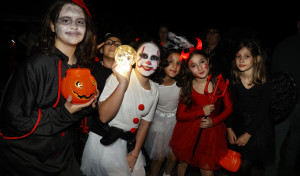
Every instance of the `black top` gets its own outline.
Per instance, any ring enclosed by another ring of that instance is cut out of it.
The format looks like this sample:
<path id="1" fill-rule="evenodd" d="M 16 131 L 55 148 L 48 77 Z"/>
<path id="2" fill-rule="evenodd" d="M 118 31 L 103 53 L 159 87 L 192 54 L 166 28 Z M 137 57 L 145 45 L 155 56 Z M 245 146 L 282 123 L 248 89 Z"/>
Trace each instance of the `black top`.
<path id="1" fill-rule="evenodd" d="M 96 61 L 94 71 L 93 69 L 92 73 L 95 78 L 97 82 L 98 90 L 99 88 L 100 94 L 101 94 L 104 88 L 106 80 L 113 72 L 112 73 L 112 69 L 106 67 L 101 64 L 103 63 L 97 62 Z M 96 113 L 91 117 L 93 118 L 88 119 L 88 125 L 90 128 L 90 130 L 98 134 L 100 133 L 97 131 L 101 130 L 101 129 L 103 125 L 99 119 L 99 115 L 100 114 Z"/>
<path id="2" fill-rule="evenodd" d="M 0 139 L 0 164 L 10 172 L 10 174 L 4 173 L 2 167 L 0 170 L 0 175 L 53 175 L 57 176 L 67 168 L 73 160 L 74 156 L 74 143 L 78 136 L 73 125 L 87 115 L 96 110 L 91 106 L 71 115 L 64 106 L 65 100 L 61 94 L 59 100 L 57 107 L 53 107 L 58 98 L 59 81 L 64 77 L 68 66 L 68 57 L 58 50 L 53 56 L 49 56 L 39 53 L 32 56 L 23 64 L 16 68 L 14 73 L 9 81 L 3 94 L 3 100 L 1 108 L 0 128 L 3 136 L 13 138 L 11 139 Z M 59 61 L 61 61 L 61 67 L 59 67 Z M 59 69 L 61 73 L 61 77 L 59 77 Z M 80 168 L 73 168 L 79 170 Z"/>
<path id="3" fill-rule="evenodd" d="M 267 148 L 265 147 L 271 143 L 268 142 L 268 138 L 272 139 L 272 133 L 273 135 L 269 114 L 269 109 L 271 101 L 271 82 L 269 81 L 262 85 L 255 85 L 249 89 L 245 88 L 242 83 L 234 84 L 230 86 L 233 102 L 234 111 L 231 117 L 228 118 L 227 123 L 227 127 L 231 127 L 236 134 L 237 138 L 244 133 L 247 132 L 251 135 L 251 137 L 248 143 L 245 147 L 235 148 L 237 146 L 232 147 L 242 153 L 242 157 L 246 158 L 255 159 L 259 158 L 261 159 L 265 159 L 265 155 L 263 154 Z"/>
<path id="4" fill-rule="evenodd" d="M 104 88 L 106 80 L 113 72 L 111 71 L 113 70 L 104 66 L 99 62 L 95 62 L 95 67 L 93 71 L 92 70 L 92 74 L 95 78 L 97 82 L 97 87 L 100 92 L 100 94 L 101 94 Z"/>

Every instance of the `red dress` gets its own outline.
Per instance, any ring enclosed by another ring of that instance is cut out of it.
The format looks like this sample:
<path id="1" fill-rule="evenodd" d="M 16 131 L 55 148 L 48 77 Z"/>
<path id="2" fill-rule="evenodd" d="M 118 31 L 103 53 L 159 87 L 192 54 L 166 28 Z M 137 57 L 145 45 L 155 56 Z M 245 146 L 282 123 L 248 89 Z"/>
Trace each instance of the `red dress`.
<path id="1" fill-rule="evenodd" d="M 229 117 L 233 110 L 232 104 L 232 100 L 228 88 L 223 98 L 219 98 L 215 104 L 215 109 L 209 117 L 212 118 L 212 127 L 203 129 L 193 157 L 193 150 L 196 143 L 197 138 L 200 131 L 200 118 L 204 117 L 204 112 L 202 107 L 208 104 L 208 96 L 204 94 L 200 94 L 193 89 L 191 97 L 192 101 L 192 105 L 189 107 L 179 102 L 177 110 L 177 120 L 170 143 L 171 148 L 176 156 L 178 161 L 184 161 L 188 163 L 192 166 L 207 170 L 215 170 L 219 169 L 219 161 L 222 156 L 226 154 L 227 150 L 226 133 L 226 127 L 223 121 L 228 117 Z M 225 86 L 220 84 L 219 89 L 223 92 Z"/>

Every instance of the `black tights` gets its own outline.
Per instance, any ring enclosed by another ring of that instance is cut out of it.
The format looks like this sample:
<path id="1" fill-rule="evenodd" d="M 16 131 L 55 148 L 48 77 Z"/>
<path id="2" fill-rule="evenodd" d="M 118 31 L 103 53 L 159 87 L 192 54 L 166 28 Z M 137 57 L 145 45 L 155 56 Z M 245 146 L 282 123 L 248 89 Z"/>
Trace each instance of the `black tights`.
<path id="1" fill-rule="evenodd" d="M 251 176 L 251 172 L 253 165 L 254 162 L 249 160 L 243 160 L 241 166 L 237 172 L 231 172 L 223 169 L 222 173 L 223 172 L 226 176 Z"/>
<path id="2" fill-rule="evenodd" d="M 253 165 L 253 161 L 247 160 L 243 160 L 240 168 L 238 172 L 237 173 L 238 176 L 251 176 L 251 170 Z"/>

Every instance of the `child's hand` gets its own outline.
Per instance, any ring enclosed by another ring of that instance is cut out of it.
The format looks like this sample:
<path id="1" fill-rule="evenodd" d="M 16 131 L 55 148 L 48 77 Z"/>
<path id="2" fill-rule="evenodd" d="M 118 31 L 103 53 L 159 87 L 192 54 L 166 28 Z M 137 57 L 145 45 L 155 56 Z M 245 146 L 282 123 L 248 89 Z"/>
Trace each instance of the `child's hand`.
<path id="1" fill-rule="evenodd" d="M 210 104 L 203 106 L 203 109 L 205 116 L 209 116 L 214 110 L 215 109 L 214 104 Z"/>
<path id="2" fill-rule="evenodd" d="M 227 137 L 231 145 L 232 144 L 237 144 L 237 139 L 236 135 L 232 129 L 233 128 L 227 128 Z"/>
<path id="3" fill-rule="evenodd" d="M 94 100 L 92 104 L 93 108 L 96 108 L 96 105 L 98 100 L 99 94 L 100 94 L 98 89 L 96 89 L 96 95 L 94 96 Z"/>
<path id="4" fill-rule="evenodd" d="M 204 117 L 200 119 L 200 127 L 203 128 L 208 128 L 212 126 L 212 119 L 210 117 L 204 118 Z"/>
<path id="5" fill-rule="evenodd" d="M 240 136 L 237 140 L 237 142 L 236 142 L 238 146 L 245 146 L 248 142 L 251 136 L 249 133 L 246 132 Z"/>
<path id="6" fill-rule="evenodd" d="M 137 158 L 129 154 L 126 156 L 127 160 L 130 170 L 131 174 L 133 171 L 134 167 L 137 160 Z"/>
<path id="7" fill-rule="evenodd" d="M 130 65 L 129 71 L 123 74 L 119 73 L 116 69 L 118 64 L 117 63 L 115 60 L 112 66 L 112 70 L 114 74 L 115 74 L 118 80 L 121 85 L 123 84 L 126 85 L 126 88 L 128 84 L 130 79 L 130 75 L 132 70 L 132 66 Z"/>
<path id="8" fill-rule="evenodd" d="M 97 101 L 94 99 L 97 99 L 97 97 L 93 97 L 91 100 L 84 104 L 73 104 L 71 103 L 72 99 L 72 97 L 70 94 L 67 99 L 67 100 L 64 105 L 67 110 L 68 110 L 70 114 L 73 114 L 81 110 L 86 107 L 90 106 L 94 101 Z"/>
<path id="9" fill-rule="evenodd" d="M 105 43 L 103 41 L 102 43 L 97 45 L 96 48 L 97 46 L 97 50 L 98 50 L 103 46 L 104 46 Z"/>

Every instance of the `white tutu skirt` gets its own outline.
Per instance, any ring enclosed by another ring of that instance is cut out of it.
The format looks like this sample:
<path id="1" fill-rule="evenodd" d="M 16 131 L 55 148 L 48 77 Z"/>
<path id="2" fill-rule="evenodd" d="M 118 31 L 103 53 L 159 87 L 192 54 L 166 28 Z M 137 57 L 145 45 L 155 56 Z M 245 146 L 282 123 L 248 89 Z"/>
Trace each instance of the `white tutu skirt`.
<path id="1" fill-rule="evenodd" d="M 162 114 L 157 111 L 153 120 L 150 127 L 146 140 L 144 144 L 144 147 L 148 154 L 150 158 L 151 159 L 155 159 L 153 160 L 164 158 L 172 151 L 170 147 L 169 148 L 169 143 L 172 136 L 174 127 L 176 123 L 176 116 L 174 113 L 173 115 L 167 114 Z"/>
<path id="2" fill-rule="evenodd" d="M 89 131 L 89 136 L 84 149 L 82 159 L 81 170 L 85 176 L 133 176 L 131 175 L 137 176 L 142 176 L 146 175 L 144 165 L 145 167 L 145 159 L 141 152 L 140 153 L 137 160 L 132 173 L 131 172 L 126 158 L 127 154 L 127 145 L 125 140 L 119 139 L 109 146 L 105 146 L 100 143 L 100 139 L 103 137 Z"/>

